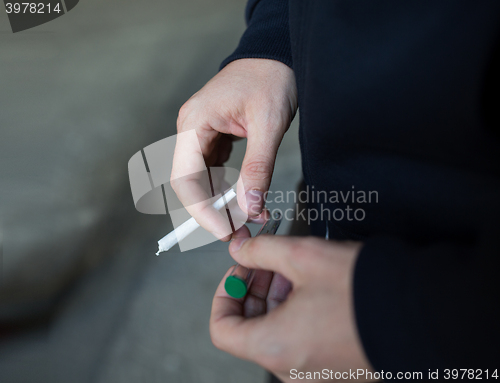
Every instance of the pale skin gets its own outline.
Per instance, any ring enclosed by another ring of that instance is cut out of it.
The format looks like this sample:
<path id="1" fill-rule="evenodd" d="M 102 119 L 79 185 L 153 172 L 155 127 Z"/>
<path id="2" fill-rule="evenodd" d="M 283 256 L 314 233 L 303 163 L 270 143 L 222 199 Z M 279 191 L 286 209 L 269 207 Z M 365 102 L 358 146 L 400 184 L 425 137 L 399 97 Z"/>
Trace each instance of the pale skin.
<path id="1" fill-rule="evenodd" d="M 354 265 L 363 243 L 353 242 L 337 242 L 314 238 L 274 236 L 262 236 L 250 239 L 249 230 L 244 226 L 231 235 L 225 235 L 223 223 L 217 221 L 217 214 L 206 206 L 190 206 L 186 208 L 203 227 L 224 241 L 232 240 L 229 250 L 233 258 L 242 265 L 258 270 L 249 293 L 245 299 L 232 299 L 224 290 L 225 275 L 215 293 L 210 322 L 210 333 L 215 346 L 238 357 L 252 361 L 275 374 L 284 382 L 292 382 L 289 371 L 320 371 L 325 368 L 340 372 L 352 369 L 365 369 L 373 371 L 363 350 L 355 324 L 352 285 Z M 207 166 L 220 166 L 229 158 L 233 137 L 247 138 L 247 146 L 237 190 L 239 207 L 257 222 L 262 216 L 263 198 L 257 198 L 269 188 L 278 148 L 297 110 L 297 93 L 293 71 L 281 62 L 262 59 L 242 59 L 230 63 L 187 102 L 181 109 L 178 121 L 178 132 L 195 129 L 203 158 Z M 188 166 L 189 149 L 174 154 L 173 175 L 185 173 Z M 172 184 L 182 202 L 182 185 Z"/>

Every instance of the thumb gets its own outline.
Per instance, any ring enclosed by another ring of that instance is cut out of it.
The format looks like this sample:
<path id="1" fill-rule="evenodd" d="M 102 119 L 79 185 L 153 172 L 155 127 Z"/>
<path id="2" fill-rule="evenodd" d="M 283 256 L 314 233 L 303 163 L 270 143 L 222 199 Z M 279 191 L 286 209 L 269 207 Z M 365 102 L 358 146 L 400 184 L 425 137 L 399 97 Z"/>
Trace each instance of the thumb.
<path id="1" fill-rule="evenodd" d="M 283 133 L 271 130 L 259 129 L 253 129 L 248 133 L 246 153 L 243 160 L 241 172 L 237 188 L 238 202 L 241 209 L 251 217 L 257 216 L 263 211 L 265 200 L 265 194 L 268 190 L 271 182 L 277 151 L 283 137 Z"/>
<path id="2" fill-rule="evenodd" d="M 272 271 L 280 274 L 296 286 L 301 285 L 306 278 L 303 267 L 297 267 L 298 263 L 292 260 L 292 255 L 297 249 L 300 243 L 304 239 L 297 237 L 291 237 L 267 235 L 261 235 L 253 238 L 249 238 L 239 237 L 234 239 L 229 246 L 229 251 L 233 259 L 243 266 L 252 269 Z"/>

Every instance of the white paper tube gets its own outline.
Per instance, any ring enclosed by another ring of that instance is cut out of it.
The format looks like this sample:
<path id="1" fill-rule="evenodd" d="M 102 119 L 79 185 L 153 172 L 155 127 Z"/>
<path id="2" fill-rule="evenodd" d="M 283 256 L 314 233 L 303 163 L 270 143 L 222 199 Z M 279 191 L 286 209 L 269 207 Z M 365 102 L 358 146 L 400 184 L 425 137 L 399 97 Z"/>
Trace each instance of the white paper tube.
<path id="1" fill-rule="evenodd" d="M 171 248 L 176 244 L 181 241 L 197 229 L 200 226 L 193 217 L 188 220 L 179 226 L 174 230 L 158 241 L 158 252 L 155 254 L 158 255 L 162 252 L 167 251 Z M 233 199 L 237 195 L 233 188 L 229 190 L 229 191 L 211 205 L 216 209 L 219 210 Z"/>

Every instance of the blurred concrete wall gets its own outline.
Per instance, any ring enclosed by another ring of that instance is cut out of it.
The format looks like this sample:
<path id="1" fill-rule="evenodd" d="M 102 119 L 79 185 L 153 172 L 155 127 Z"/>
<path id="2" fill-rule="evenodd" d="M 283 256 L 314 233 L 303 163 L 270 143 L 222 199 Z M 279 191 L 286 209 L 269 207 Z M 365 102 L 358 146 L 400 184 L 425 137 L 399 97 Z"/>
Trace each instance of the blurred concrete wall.
<path id="1" fill-rule="evenodd" d="M 166 216 L 146 216 L 135 212 L 128 183 L 127 162 L 132 155 L 145 146 L 174 133 L 178 108 L 217 72 L 220 61 L 234 49 L 244 28 L 244 0 L 199 0 L 177 1 L 82 0 L 72 12 L 45 25 L 15 35 L 10 32 L 6 13 L 0 12 L 0 228 L 4 244 L 0 286 L 0 382 L 262 382 L 265 374 L 261 369 L 216 350 L 209 340 L 208 323 L 212 295 L 222 275 L 232 263 L 225 244 L 215 243 L 195 251 L 154 258 L 157 240 L 172 228 Z M 273 184 L 283 191 L 292 188 L 301 175 L 295 124 L 280 150 Z M 244 151 L 244 141 L 235 146 L 232 166 L 237 166 Z"/>
<path id="2" fill-rule="evenodd" d="M 13 35 L 9 30 L 5 12 L 1 12 L 0 55 L 0 132 L 0 183 L 4 237 L 3 282 L 0 318 L 23 315 L 33 309 L 71 279 L 77 270 L 96 263 L 108 250 L 102 246 L 126 228 L 127 223 L 117 217 L 130 212 L 130 194 L 127 184 L 127 162 L 131 155 L 146 145 L 175 133 L 175 122 L 178 108 L 217 71 L 220 61 L 233 49 L 243 28 L 243 1 L 107 1 L 83 0 L 71 13 L 40 27 Z M 6 306 L 13 299 L 15 304 Z"/>

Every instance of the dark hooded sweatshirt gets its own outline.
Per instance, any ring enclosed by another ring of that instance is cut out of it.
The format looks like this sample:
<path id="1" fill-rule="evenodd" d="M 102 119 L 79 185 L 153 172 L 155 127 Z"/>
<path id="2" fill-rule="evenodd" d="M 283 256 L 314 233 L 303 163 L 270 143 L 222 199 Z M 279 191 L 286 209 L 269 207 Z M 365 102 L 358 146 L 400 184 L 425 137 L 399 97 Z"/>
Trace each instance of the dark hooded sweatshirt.
<path id="1" fill-rule="evenodd" d="M 221 66 L 240 58 L 263 58 L 281 61 L 294 70 L 299 94 L 300 140 L 304 178 L 311 190 L 328 192 L 329 199 L 316 207 L 338 213 L 312 223 L 314 235 L 324 236 L 327 229 L 330 238 L 360 240 L 365 243 L 355 267 L 353 296 L 358 330 L 367 356 L 376 370 L 390 372 L 422 371 L 427 378 L 428 370 L 440 369 L 439 378 L 444 379 L 445 369 L 489 369 L 489 375 L 500 366 L 500 308 L 499 267 L 495 261 L 500 255 L 500 80 L 500 1 L 472 0 L 355 0 L 250 0 L 246 8 L 247 28 L 237 49 Z M 345 213 L 351 208 L 350 221 Z"/>

